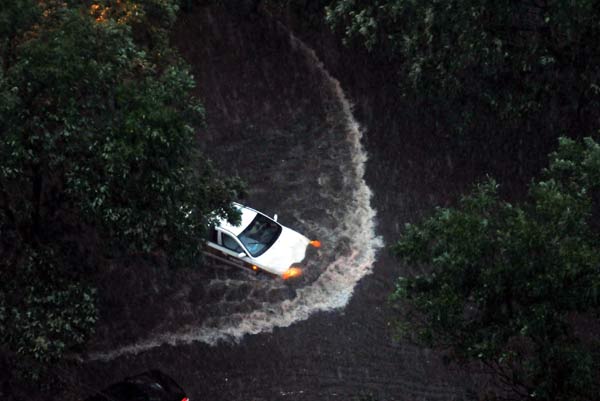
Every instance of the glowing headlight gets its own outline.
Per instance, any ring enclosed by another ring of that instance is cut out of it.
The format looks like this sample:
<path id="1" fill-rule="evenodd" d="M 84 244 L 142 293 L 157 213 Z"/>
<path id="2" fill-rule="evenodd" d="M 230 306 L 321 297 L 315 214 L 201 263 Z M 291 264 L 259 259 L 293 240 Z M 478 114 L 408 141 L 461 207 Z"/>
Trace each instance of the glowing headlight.
<path id="1" fill-rule="evenodd" d="M 292 267 L 290 268 L 282 274 L 282 278 L 285 280 L 291 278 L 300 276 L 302 273 L 302 269 L 298 267 Z"/>

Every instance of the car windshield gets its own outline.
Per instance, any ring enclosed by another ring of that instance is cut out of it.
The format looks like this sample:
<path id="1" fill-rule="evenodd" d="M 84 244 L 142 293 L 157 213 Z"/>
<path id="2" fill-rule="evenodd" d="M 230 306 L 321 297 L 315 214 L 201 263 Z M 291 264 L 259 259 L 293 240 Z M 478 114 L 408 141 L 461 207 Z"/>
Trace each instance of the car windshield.
<path id="1" fill-rule="evenodd" d="M 250 224 L 238 237 L 243 244 L 253 257 L 261 256 L 278 238 L 282 230 L 281 226 L 277 223 L 264 216 L 258 213 L 254 219 Z"/>

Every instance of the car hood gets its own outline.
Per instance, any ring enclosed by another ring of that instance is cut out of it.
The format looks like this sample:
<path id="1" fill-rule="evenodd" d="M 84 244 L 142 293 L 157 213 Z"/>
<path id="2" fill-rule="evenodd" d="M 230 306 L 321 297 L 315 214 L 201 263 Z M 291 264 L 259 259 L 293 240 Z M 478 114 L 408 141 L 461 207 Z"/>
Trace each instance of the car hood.
<path id="1" fill-rule="evenodd" d="M 283 226 L 282 227 L 282 232 L 274 244 L 263 254 L 255 259 L 259 264 L 272 273 L 279 275 L 283 274 L 292 264 L 300 262 L 304 259 L 307 247 L 309 243 L 309 239 L 295 231 Z"/>

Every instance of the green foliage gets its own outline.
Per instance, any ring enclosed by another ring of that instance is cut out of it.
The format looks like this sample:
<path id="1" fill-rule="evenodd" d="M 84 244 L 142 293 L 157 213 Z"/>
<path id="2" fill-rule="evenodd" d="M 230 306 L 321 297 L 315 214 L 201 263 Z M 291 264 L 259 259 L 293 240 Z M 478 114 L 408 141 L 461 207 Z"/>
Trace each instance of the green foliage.
<path id="1" fill-rule="evenodd" d="M 282 11 L 285 11 L 294 15 L 310 19 L 317 15 L 321 21 L 325 6 L 330 2 L 326 0 L 263 0 L 259 3 L 266 9 L 275 14 L 286 14 Z"/>
<path id="2" fill-rule="evenodd" d="M 600 93 L 598 88 L 600 49 L 594 38 L 600 34 L 600 27 L 596 22 L 600 16 L 596 1 L 460 0 L 334 0 L 327 9 L 327 19 L 330 24 L 341 29 L 346 40 L 357 39 L 370 49 L 386 53 L 398 66 L 398 82 L 404 94 L 412 101 L 424 105 L 428 116 L 434 116 L 446 131 L 452 132 L 462 140 L 484 137 L 479 145 L 483 146 L 500 133 L 505 141 L 511 136 L 543 135 L 553 140 L 560 135 L 594 131 L 598 126 L 597 122 Z"/>
<path id="3" fill-rule="evenodd" d="M 217 217 L 236 218 L 230 202 L 242 188 L 237 180 L 220 180 L 209 162 L 199 152 L 194 128 L 202 124 L 204 112 L 201 104 L 189 95 L 195 83 L 186 65 L 168 45 L 168 29 L 174 22 L 178 2 L 166 0 L 134 1 L 100 1 L 91 6 L 77 1 L 55 1 L 37 2 L 21 0 L 0 7 L 0 21 L 11 21 L 10 25 L 1 24 L 0 47 L 2 58 L 0 73 L 0 247 L 5 273 L 1 281 L 2 344 L 13 351 L 47 365 L 68 349 L 81 344 L 95 321 L 93 293 L 82 281 L 83 274 L 97 262 L 89 253 L 111 258 L 126 254 L 164 254 L 172 265 L 189 265 L 200 257 L 199 240 L 212 219 Z"/>
<path id="4" fill-rule="evenodd" d="M 544 171 L 542 179 L 531 184 L 529 202 L 514 205 L 499 199 L 496 183 L 492 180 L 477 186 L 473 192 L 461 200 L 459 207 L 450 209 L 438 208 L 431 217 L 416 225 L 409 224 L 393 251 L 411 264 L 430 266 L 428 273 L 420 276 L 400 278 L 392 299 L 403 313 L 401 328 L 405 335 L 414 329 L 423 344 L 447 348 L 457 360 L 477 359 L 489 365 L 522 396 L 545 400 L 586 400 L 597 394 L 600 363 L 600 355 L 574 335 L 573 321 L 578 317 L 590 317 L 598 313 L 600 304 L 600 236 L 591 223 L 597 218 L 600 189 L 600 145 L 588 137 L 582 144 L 562 137 L 558 151 L 552 154 L 549 168 Z"/>
<path id="5" fill-rule="evenodd" d="M 41 250 L 27 250 L 24 257 L 14 264 L 3 261 L 0 265 L 0 279 L 4 283 L 0 297 L 0 336 L 3 344 L 8 344 L 16 354 L 20 370 L 29 378 L 37 379 L 44 372 L 43 367 L 59 359 L 66 350 L 82 346 L 94 327 L 97 317 L 95 301 L 95 290 L 81 283 L 74 277 L 64 274 L 59 265 L 65 262 L 49 248 Z"/>

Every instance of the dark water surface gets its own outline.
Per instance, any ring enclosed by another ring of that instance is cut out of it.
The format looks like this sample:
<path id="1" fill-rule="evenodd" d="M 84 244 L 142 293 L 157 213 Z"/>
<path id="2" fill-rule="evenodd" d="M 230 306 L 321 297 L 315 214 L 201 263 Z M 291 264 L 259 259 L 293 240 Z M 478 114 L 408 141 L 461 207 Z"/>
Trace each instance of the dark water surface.
<path id="1" fill-rule="evenodd" d="M 431 205 L 452 198 L 472 176 L 456 167 L 461 162 L 444 153 L 443 140 L 424 141 L 413 135 L 401 136 L 403 117 L 377 108 L 380 84 L 384 88 L 387 79 L 376 74 L 346 75 L 340 87 L 328 68 L 344 69 L 344 60 L 328 60 L 337 54 L 324 52 L 324 43 L 317 43 L 324 66 L 309 47 L 289 33 L 285 27 L 266 17 L 232 18 L 215 8 L 197 10 L 181 19 L 175 39 L 186 59 L 192 64 L 199 85 L 198 93 L 207 107 L 208 125 L 200 134 L 205 151 L 224 174 L 237 174 L 250 184 L 246 203 L 270 214 L 278 213 L 280 222 L 324 243 L 321 250 L 311 250 L 302 279 L 292 283 L 249 276 L 239 270 L 221 266 L 200 266 L 174 275 L 149 265 L 148 274 L 116 268 L 102 283 L 105 296 L 100 327 L 90 353 L 64 371 L 64 377 L 72 386 L 65 399 L 86 393 L 148 368 L 159 368 L 174 377 L 194 400 L 349 400 L 368 394 L 380 400 L 447 400 L 468 398 L 474 379 L 445 367 L 436 353 L 394 341 L 390 329 L 391 312 L 386 300 L 403 268 L 381 246 L 393 242 L 404 222 L 413 220 Z M 361 133 L 341 89 L 347 85 L 365 131 L 361 145 Z M 361 66 L 347 66 L 348 70 L 360 71 Z"/>

